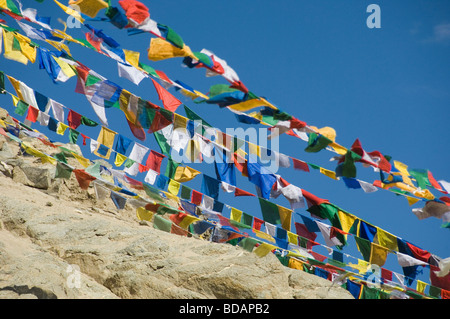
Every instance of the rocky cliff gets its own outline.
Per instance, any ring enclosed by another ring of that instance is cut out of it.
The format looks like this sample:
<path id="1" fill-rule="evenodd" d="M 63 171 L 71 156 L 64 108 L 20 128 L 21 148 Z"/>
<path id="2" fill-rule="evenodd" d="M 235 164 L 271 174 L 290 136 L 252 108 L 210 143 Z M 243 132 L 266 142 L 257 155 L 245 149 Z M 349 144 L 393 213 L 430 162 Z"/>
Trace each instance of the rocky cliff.
<path id="1" fill-rule="evenodd" d="M 128 201 L 124 209 L 117 209 L 108 196 L 102 198 L 91 186 L 86 190 L 81 189 L 73 174 L 69 179 L 55 178 L 55 166 L 51 164 L 42 164 L 39 158 L 24 155 L 17 142 L 0 135 L 0 298 L 16 299 L 21 298 L 106 299 L 120 298 L 213 299 L 218 298 L 281 299 L 346 299 L 353 298 L 349 292 L 327 280 L 303 271 L 286 267 L 271 253 L 260 257 L 237 246 L 215 243 L 201 238 L 183 236 L 155 229 L 150 221 L 139 221 L 132 201 Z M 51 156 L 56 151 L 35 138 L 20 135 L 22 140 Z"/>

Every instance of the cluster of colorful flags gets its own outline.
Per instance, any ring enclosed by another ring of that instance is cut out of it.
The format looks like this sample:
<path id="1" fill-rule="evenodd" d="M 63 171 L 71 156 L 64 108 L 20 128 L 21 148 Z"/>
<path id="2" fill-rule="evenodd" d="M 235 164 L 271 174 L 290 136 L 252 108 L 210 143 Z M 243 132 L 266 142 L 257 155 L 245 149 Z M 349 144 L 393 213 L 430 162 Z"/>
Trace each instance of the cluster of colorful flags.
<path id="1" fill-rule="evenodd" d="M 336 143 L 336 132 L 330 127 L 316 128 L 279 109 L 266 99 L 249 91 L 226 61 L 205 49 L 199 52 L 192 51 L 174 30 L 151 19 L 148 8 L 137 0 L 119 0 L 120 8 L 111 5 L 110 1 L 96 0 L 69 1 L 68 6 L 54 0 L 57 5 L 87 28 L 86 39 L 74 39 L 64 31 L 52 29 L 48 18 L 41 18 L 35 9 L 24 9 L 20 2 L 16 5 L 12 0 L 0 1 L 0 10 L 15 20 L 25 35 L 1 21 L 0 28 L 4 57 L 24 64 L 38 62 L 40 69 L 45 70 L 54 82 L 64 82 L 73 77 L 77 78 L 76 92 L 84 95 L 99 119 L 99 123 L 34 90 L 21 81 L 0 72 L 0 90 L 11 95 L 15 107 L 14 112 L 30 123 L 37 122 L 60 135 L 68 131 L 69 142 L 76 144 L 80 135 L 84 146 L 89 138 L 91 153 L 106 160 L 113 159 L 115 167 L 125 166 L 122 171 L 105 169 L 73 152 L 62 151 L 55 159 L 21 143 L 27 153 L 55 164 L 61 176 L 70 176 L 67 171 L 73 172 L 84 190 L 91 182 L 106 175 L 111 176 L 110 182 L 126 194 L 137 196 L 133 191 L 124 188 L 117 177 L 134 187 L 160 199 L 161 190 L 165 197 L 175 199 L 179 206 L 175 208 L 166 205 L 154 204 L 138 209 L 138 218 L 153 217 L 161 229 L 173 230 L 173 223 L 185 230 L 201 221 L 195 208 L 202 207 L 201 215 L 218 227 L 213 229 L 222 241 L 249 246 L 248 230 L 264 241 L 250 241 L 259 256 L 281 248 L 282 256 L 313 259 L 304 247 L 311 249 L 317 232 L 323 236 L 328 248 L 335 247 L 340 250 L 347 244 L 349 235 L 353 238 L 365 262 L 383 267 L 389 253 L 396 253 L 408 285 L 414 280 L 418 267 L 423 265 L 439 271 L 442 259 L 349 213 L 335 205 L 289 182 L 257 162 L 250 161 L 250 155 L 261 156 L 262 147 L 221 132 L 206 122 L 171 93 L 169 87 L 191 98 L 194 103 L 216 104 L 233 112 L 240 123 L 268 125 L 273 135 L 286 133 L 308 142 L 304 152 L 315 153 L 325 149 L 335 152 L 336 168 L 331 170 L 276 152 L 275 160 L 282 166 L 309 172 L 311 168 L 335 180 L 342 180 L 347 187 L 371 192 L 383 189 L 405 196 L 411 205 L 424 200 L 425 206 L 412 211 L 420 219 L 431 217 L 441 218 L 446 228 L 450 223 L 450 198 L 446 196 L 436 197 L 429 189 L 448 194 L 450 183 L 435 179 L 429 170 L 410 170 L 404 163 L 394 160 L 378 151 L 366 152 L 358 140 L 348 149 Z M 230 85 L 214 85 L 206 95 L 179 81 L 173 81 L 165 73 L 140 62 L 140 52 L 123 49 L 113 38 L 86 23 L 87 17 L 95 18 L 103 8 L 109 21 L 119 29 L 127 29 L 129 33 L 148 32 L 157 37 L 151 39 L 147 57 L 152 61 L 181 57 L 188 68 L 206 68 L 207 76 L 222 75 Z M 138 85 L 144 78 L 150 78 L 163 107 L 138 96 L 99 74 L 72 56 L 66 42 L 90 48 L 117 61 L 118 75 Z M 219 190 L 239 196 L 250 196 L 258 198 L 262 215 L 262 220 L 219 201 Z M 128 126 L 138 143 L 108 128 L 108 116 L 105 111 L 110 108 L 122 111 Z M 200 162 L 210 158 L 214 164 L 216 177 L 212 177 L 174 160 L 171 155 L 182 150 L 191 162 Z M 356 162 L 375 169 L 380 175 L 380 179 L 370 183 L 357 179 Z M 237 171 L 256 187 L 256 194 L 237 187 L 236 180 Z M 305 224 L 292 223 L 292 212 L 304 207 L 316 220 L 303 216 Z M 99 136 L 94 139 L 80 132 L 83 126 L 100 127 Z M 160 152 L 148 148 L 145 143 L 148 134 L 152 134 L 160 147 Z M 197 176 L 202 177 L 201 192 L 184 185 Z M 68 169 L 66 157 L 74 156 L 85 169 Z M 291 208 L 282 207 L 269 200 L 283 194 Z M 120 194 L 111 192 L 111 198 L 118 208 L 123 208 L 125 201 Z M 440 288 L 447 292 L 450 288 L 430 270 L 432 282 L 439 282 Z M 171 215 L 170 227 L 160 216 L 168 211 Z M 43 41 L 57 49 L 51 50 L 37 44 L 33 40 Z M 144 183 L 129 177 L 145 172 Z M 6 89 L 6 77 L 15 91 L 15 95 Z M 176 113 L 182 104 L 187 117 Z M 166 171 L 161 173 L 162 160 L 167 160 Z M 229 218 L 224 217 L 224 207 L 229 208 Z M 69 5 L 76 5 L 82 13 L 72 9 Z M 9 132 L 15 128 L 2 125 Z"/>

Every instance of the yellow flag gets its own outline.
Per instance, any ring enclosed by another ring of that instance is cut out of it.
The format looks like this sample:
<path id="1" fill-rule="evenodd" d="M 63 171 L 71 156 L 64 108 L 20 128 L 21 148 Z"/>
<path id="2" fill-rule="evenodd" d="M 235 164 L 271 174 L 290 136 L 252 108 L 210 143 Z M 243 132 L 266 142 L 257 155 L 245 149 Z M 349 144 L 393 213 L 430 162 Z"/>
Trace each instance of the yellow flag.
<path id="1" fill-rule="evenodd" d="M 358 264 L 348 263 L 348 266 L 355 269 L 359 271 L 359 274 L 363 274 L 367 272 L 368 268 L 370 267 L 370 263 L 366 261 L 358 259 Z"/>
<path id="2" fill-rule="evenodd" d="M 64 135 L 65 132 L 68 127 L 67 125 L 61 122 L 58 123 L 58 124 L 56 133 L 60 135 Z"/>
<path id="3" fill-rule="evenodd" d="M 291 222 L 292 210 L 289 209 L 281 206 L 278 206 L 279 216 L 280 214 L 281 226 L 282 228 L 288 231 L 290 231 L 291 227 Z"/>
<path id="4" fill-rule="evenodd" d="M 154 213 L 148 210 L 147 211 L 144 207 L 140 207 L 136 209 L 136 214 L 138 219 L 141 220 L 149 221 L 150 222 L 152 218 Z"/>
<path id="5" fill-rule="evenodd" d="M 320 167 L 320 173 L 321 173 L 333 179 L 337 180 L 338 178 L 336 177 L 336 173 L 334 171 L 328 170 L 324 168 Z"/>
<path id="6" fill-rule="evenodd" d="M 320 129 L 314 126 L 310 126 L 310 128 L 316 131 L 320 134 L 324 136 L 333 142 L 335 142 L 336 134 L 337 136 L 335 129 L 331 127 L 324 127 L 320 128 Z M 337 144 L 336 145 L 337 147 Z"/>
<path id="7" fill-rule="evenodd" d="M 17 94 L 18 98 L 12 95 L 14 105 L 17 105 L 17 103 L 19 99 L 23 101 L 24 99 L 23 95 L 20 88 L 20 81 L 19 81 L 12 77 L 8 75 L 7 76 Z"/>
<path id="8" fill-rule="evenodd" d="M 253 229 L 253 231 L 257 237 L 267 240 L 274 243 L 276 242 L 274 238 L 270 235 L 266 233 L 256 229 Z"/>
<path id="9" fill-rule="evenodd" d="M 432 200 L 436 197 L 427 189 L 422 189 L 424 190 L 416 190 L 412 193 L 415 195 L 419 197 L 424 198 L 428 200 Z"/>
<path id="10" fill-rule="evenodd" d="M 271 107 L 272 105 L 265 100 L 263 99 L 249 99 L 251 100 L 246 100 L 246 101 L 231 105 L 228 106 L 230 109 L 242 112 L 248 111 L 257 107 L 260 107 L 267 106 Z"/>
<path id="11" fill-rule="evenodd" d="M 139 69 L 140 69 L 139 64 L 140 52 L 133 51 L 124 49 L 125 59 L 129 64 Z"/>
<path id="12" fill-rule="evenodd" d="M 198 91 L 194 90 L 194 91 L 197 96 L 205 99 L 209 99 L 210 98 L 206 95 Z"/>
<path id="13" fill-rule="evenodd" d="M 179 183 L 176 181 L 171 179 L 168 185 L 168 192 L 175 196 L 178 194 L 180 187 L 180 183 Z"/>
<path id="14" fill-rule="evenodd" d="M 57 161 L 56 159 L 50 156 L 46 155 L 43 156 L 45 157 L 41 157 L 41 161 L 43 164 L 48 163 L 53 164 L 51 165 L 56 165 Z"/>
<path id="15" fill-rule="evenodd" d="M 28 38 L 20 34 L 15 34 L 15 39 L 19 42 L 20 46 L 21 52 L 30 62 L 34 63 L 36 59 L 36 47 L 30 44 L 31 40 Z"/>
<path id="16" fill-rule="evenodd" d="M 399 170 L 404 182 L 409 185 L 413 187 L 415 187 L 410 178 L 409 177 L 410 175 L 407 169 L 409 167 L 406 165 L 398 161 L 394 160 L 394 166 Z"/>
<path id="17" fill-rule="evenodd" d="M 259 157 L 261 157 L 260 145 L 256 145 L 252 143 L 248 142 L 249 152 L 250 154 L 257 155 Z"/>
<path id="18" fill-rule="evenodd" d="M 428 284 L 422 281 L 418 280 L 417 281 L 416 291 L 418 291 L 420 293 L 424 293 L 425 291 L 425 289 L 427 285 Z"/>
<path id="19" fill-rule="evenodd" d="M 119 153 L 116 153 L 116 156 L 114 164 L 118 167 L 122 165 L 127 159 L 127 157 L 126 156 Z"/>
<path id="20" fill-rule="evenodd" d="M 100 10 L 107 8 L 108 8 L 108 3 L 102 0 L 70 0 L 68 5 L 74 5 L 78 6 L 81 12 L 86 15 L 92 18 L 95 18 Z"/>
<path id="21" fill-rule="evenodd" d="M 341 155 L 345 155 L 347 152 L 348 151 L 347 148 L 344 147 L 334 142 L 333 142 L 328 145 L 338 154 Z"/>
<path id="22" fill-rule="evenodd" d="M 113 146 L 115 136 L 117 133 L 103 126 L 102 126 L 101 130 L 97 139 L 97 141 L 99 145 L 96 150 L 95 149 L 93 153 L 98 156 L 107 159 L 109 159 L 111 153 L 111 149 Z M 100 147 L 100 143 L 101 144 L 108 148 L 107 154 L 105 155 L 98 153 L 98 148 Z"/>
<path id="23" fill-rule="evenodd" d="M 377 227 L 376 240 L 378 244 L 389 249 L 393 251 L 398 251 L 397 238 L 397 237 L 387 232 L 382 229 Z"/>
<path id="24" fill-rule="evenodd" d="M 90 160 L 87 159 L 82 156 L 81 156 L 74 152 L 70 153 L 75 157 L 82 166 L 86 168 L 90 166 L 91 165 Z"/>
<path id="25" fill-rule="evenodd" d="M 14 33 L 9 31 L 3 30 L 4 53 L 4 57 L 8 59 L 16 61 L 26 65 L 28 63 L 29 59 L 19 50 L 15 50 L 14 47 L 14 41 L 17 40 L 14 35 Z"/>
<path id="26" fill-rule="evenodd" d="M 288 267 L 294 269 L 303 270 L 303 267 L 304 263 L 297 259 L 293 258 L 289 258 L 289 260 Z"/>
<path id="27" fill-rule="evenodd" d="M 197 59 L 188 46 L 186 45 L 181 49 L 174 46 L 167 41 L 161 38 L 151 38 L 150 45 L 149 49 L 147 51 L 148 55 L 148 59 L 154 61 L 158 61 L 178 57 L 184 57 L 189 56 Z"/>
<path id="28" fill-rule="evenodd" d="M 420 199 L 408 196 L 406 196 L 407 199 L 410 206 L 418 202 Z"/>
<path id="29" fill-rule="evenodd" d="M 75 76 L 76 76 L 76 74 L 71 65 L 70 65 L 61 59 L 57 57 L 54 57 L 55 60 L 59 66 L 60 66 L 62 71 L 67 77 L 68 78 Z"/>
<path id="30" fill-rule="evenodd" d="M 180 227 L 184 229 L 187 229 L 189 225 L 196 221 L 200 220 L 200 219 L 194 216 L 188 215 L 187 214 L 179 224 Z"/>
<path id="31" fill-rule="evenodd" d="M 232 220 L 237 222 L 241 222 L 242 212 L 243 214 L 243 212 L 237 209 L 232 207 L 231 209 L 230 218 Z"/>
<path id="32" fill-rule="evenodd" d="M 371 243 L 370 263 L 375 264 L 381 267 L 383 267 L 385 263 L 387 258 L 387 254 L 389 253 L 389 249 L 374 243 Z"/>
<path id="33" fill-rule="evenodd" d="M 293 233 L 289 231 L 287 231 L 288 242 L 294 244 L 294 245 L 298 245 L 298 235 Z"/>
<path id="34" fill-rule="evenodd" d="M 177 168 L 173 179 L 178 182 L 184 183 L 189 181 L 196 177 L 198 175 L 202 173 L 200 172 L 187 166 L 183 167 L 182 166 L 178 166 Z"/>
<path id="35" fill-rule="evenodd" d="M 188 142 L 185 154 L 186 157 L 193 163 L 197 161 L 200 161 L 201 157 L 201 153 L 198 141 L 192 139 L 188 141 Z"/>
<path id="36" fill-rule="evenodd" d="M 267 243 L 261 243 L 253 252 L 259 257 L 263 257 L 265 256 L 274 249 L 278 248 L 277 247 L 269 244 Z"/>
<path id="37" fill-rule="evenodd" d="M 174 114 L 173 129 L 181 128 L 185 128 L 187 127 L 187 123 L 188 119 L 187 118 L 175 113 Z"/>
<path id="38" fill-rule="evenodd" d="M 338 215 L 341 225 L 343 231 L 347 233 L 348 233 L 351 228 L 356 220 L 357 219 L 356 216 L 350 214 L 340 210 L 338 210 Z"/>
<path id="39" fill-rule="evenodd" d="M 13 95 L 12 94 L 12 98 L 14 106 L 18 107 L 17 106 L 18 101 L 19 103 L 19 98 Z"/>
<path id="40" fill-rule="evenodd" d="M 66 13 L 70 15 L 82 23 L 84 23 L 84 19 L 82 17 L 80 13 L 73 9 L 62 4 L 56 0 L 53 1 Z"/>

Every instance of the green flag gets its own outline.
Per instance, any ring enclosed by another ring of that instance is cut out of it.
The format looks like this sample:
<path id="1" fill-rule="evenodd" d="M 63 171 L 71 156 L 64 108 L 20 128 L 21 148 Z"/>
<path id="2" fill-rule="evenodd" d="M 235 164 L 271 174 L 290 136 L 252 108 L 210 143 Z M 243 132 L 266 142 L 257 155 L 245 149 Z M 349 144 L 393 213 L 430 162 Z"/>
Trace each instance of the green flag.
<path id="1" fill-rule="evenodd" d="M 308 145 L 305 149 L 306 152 L 313 153 L 319 152 L 321 150 L 327 147 L 332 141 L 323 135 L 314 133 L 310 133 L 309 136 Z"/>
<path id="2" fill-rule="evenodd" d="M 169 157 L 165 172 L 165 176 L 166 176 L 171 179 L 173 179 L 174 176 L 178 166 L 181 164 L 174 161 L 170 158 Z"/>
<path id="3" fill-rule="evenodd" d="M 29 105 L 21 100 L 19 100 L 15 109 L 14 113 L 19 115 L 22 116 L 25 114 L 28 109 Z"/>
<path id="4" fill-rule="evenodd" d="M 60 162 L 56 162 L 55 178 L 59 178 L 70 179 L 72 171 L 72 168 L 65 164 Z"/>
<path id="5" fill-rule="evenodd" d="M 162 154 L 168 156 L 169 158 L 171 148 L 169 144 L 168 145 L 167 140 L 162 133 L 158 132 L 156 132 L 152 135 L 154 135 L 156 141 L 160 148 Z"/>
<path id="6" fill-rule="evenodd" d="M 154 214 L 154 223 L 153 225 L 155 229 L 161 230 L 170 233 L 172 225 L 172 223 L 171 221 L 166 219 L 160 215 L 156 214 L 155 216 Z"/>
<path id="7" fill-rule="evenodd" d="M 336 168 L 336 176 L 341 176 L 349 178 L 356 178 L 357 174 L 357 170 L 355 165 L 355 161 L 360 160 L 361 156 L 349 150 L 345 155 L 344 160 L 343 162 L 339 164 Z"/>
<path id="8" fill-rule="evenodd" d="M 75 144 L 77 143 L 78 137 L 80 133 L 80 132 L 77 131 L 71 128 L 70 127 L 69 134 L 69 139 L 70 143 Z"/>

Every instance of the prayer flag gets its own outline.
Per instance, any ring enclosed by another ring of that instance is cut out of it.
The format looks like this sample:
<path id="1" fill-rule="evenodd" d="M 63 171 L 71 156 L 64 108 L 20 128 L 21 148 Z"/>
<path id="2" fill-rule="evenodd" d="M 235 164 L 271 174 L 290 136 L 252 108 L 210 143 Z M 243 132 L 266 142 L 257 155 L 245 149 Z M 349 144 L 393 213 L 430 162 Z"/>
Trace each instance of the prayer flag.
<path id="1" fill-rule="evenodd" d="M 144 21 L 150 17 L 149 9 L 142 3 L 138 1 L 134 0 L 119 0 L 119 4 L 125 12 L 126 16 L 130 20 L 135 24 L 139 25 L 143 23 Z"/>
<path id="2" fill-rule="evenodd" d="M 175 112 L 176 110 L 182 103 L 170 93 L 163 87 L 153 79 L 151 77 L 151 79 L 158 94 L 160 100 L 163 102 L 164 108 L 172 112 Z"/>
<path id="3" fill-rule="evenodd" d="M 250 182 L 251 182 L 260 188 L 261 192 L 263 198 L 268 199 L 270 195 L 272 188 L 277 179 L 275 175 L 271 173 L 264 167 L 258 164 L 259 163 L 248 162 L 247 165 L 248 178 Z"/>
<path id="4" fill-rule="evenodd" d="M 100 157 L 107 159 L 109 159 L 111 152 L 111 150 L 114 144 L 114 140 L 115 136 L 117 133 L 103 126 L 102 127 L 97 140 L 98 143 L 105 146 L 108 150 L 107 150 L 106 154 L 101 154 L 99 151 L 100 145 L 94 150 L 94 154 Z"/>
<path id="5" fill-rule="evenodd" d="M 203 174 L 203 177 L 201 189 L 202 193 L 213 198 L 217 200 L 219 195 L 219 191 L 220 183 L 218 180 Z"/>
<path id="6" fill-rule="evenodd" d="M 161 38 L 152 38 L 150 42 L 150 46 L 148 50 L 147 49 L 148 55 L 148 59 L 154 61 L 158 61 L 178 57 L 187 57 L 185 56 L 196 57 L 192 52 L 188 46 L 184 45 L 181 49 L 176 47 L 169 42 Z"/>
<path id="7" fill-rule="evenodd" d="M 202 173 L 200 172 L 187 166 L 178 166 L 174 175 L 173 179 L 181 183 L 184 183 L 189 181 L 196 177 L 198 175 Z"/>
<path id="8" fill-rule="evenodd" d="M 82 13 L 92 18 L 95 18 L 100 10 L 107 8 L 108 8 L 108 3 L 102 0 L 70 0 L 68 5 L 75 5 L 79 7 Z"/>
<path id="9" fill-rule="evenodd" d="M 73 172 L 75 175 L 80 187 L 84 190 L 87 190 L 91 182 L 92 181 L 96 179 L 96 177 L 92 176 L 84 171 L 85 170 L 78 169 L 74 169 Z"/>

